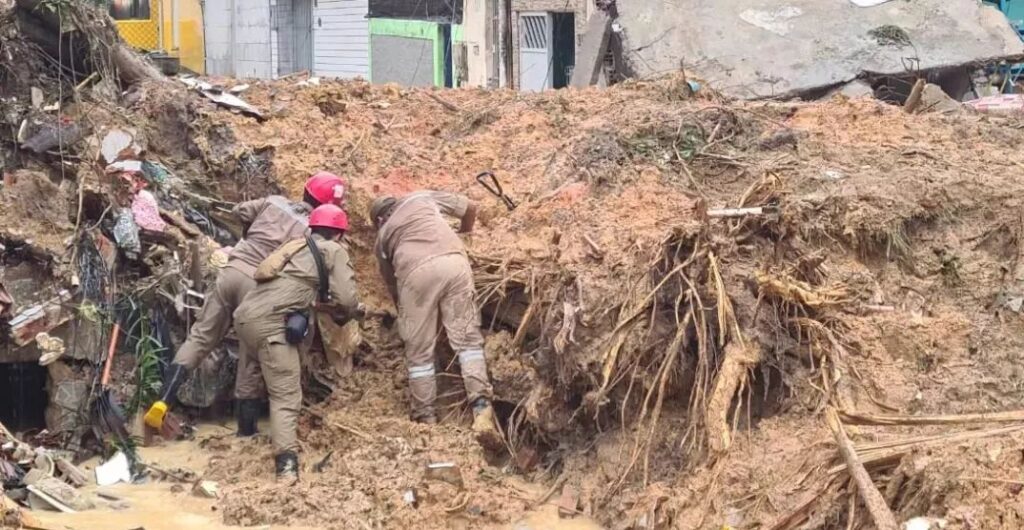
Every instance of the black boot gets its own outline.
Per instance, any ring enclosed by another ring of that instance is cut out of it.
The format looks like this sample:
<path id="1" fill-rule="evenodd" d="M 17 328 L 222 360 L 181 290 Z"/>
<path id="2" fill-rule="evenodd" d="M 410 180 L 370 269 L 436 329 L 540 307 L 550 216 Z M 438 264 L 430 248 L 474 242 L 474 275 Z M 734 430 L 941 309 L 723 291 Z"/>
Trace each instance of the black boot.
<path id="1" fill-rule="evenodd" d="M 258 431 L 257 425 L 261 410 L 261 402 L 257 399 L 239 399 L 237 402 L 237 417 L 238 427 L 237 436 L 242 437 L 250 437 L 256 435 Z"/>
<path id="2" fill-rule="evenodd" d="M 291 451 L 285 451 L 275 456 L 275 462 L 276 478 L 278 482 L 298 482 L 298 477 L 299 467 L 297 455 Z"/>

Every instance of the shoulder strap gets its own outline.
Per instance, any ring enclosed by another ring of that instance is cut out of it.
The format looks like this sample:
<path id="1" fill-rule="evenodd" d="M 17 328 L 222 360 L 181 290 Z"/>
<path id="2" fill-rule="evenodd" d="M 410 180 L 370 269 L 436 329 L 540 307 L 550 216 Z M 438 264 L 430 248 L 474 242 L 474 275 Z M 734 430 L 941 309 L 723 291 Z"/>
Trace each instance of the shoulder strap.
<path id="1" fill-rule="evenodd" d="M 329 278 L 322 253 L 310 235 L 305 236 L 306 244 L 309 249 L 314 261 L 317 270 L 318 278 L 318 298 L 321 303 L 327 303 L 330 301 L 329 290 Z"/>
<path id="2" fill-rule="evenodd" d="M 294 256 L 298 252 L 306 245 L 304 240 L 300 239 L 294 239 L 283 244 L 260 263 L 255 272 L 254 279 L 258 282 L 268 281 L 276 277 L 284 267 Z"/>

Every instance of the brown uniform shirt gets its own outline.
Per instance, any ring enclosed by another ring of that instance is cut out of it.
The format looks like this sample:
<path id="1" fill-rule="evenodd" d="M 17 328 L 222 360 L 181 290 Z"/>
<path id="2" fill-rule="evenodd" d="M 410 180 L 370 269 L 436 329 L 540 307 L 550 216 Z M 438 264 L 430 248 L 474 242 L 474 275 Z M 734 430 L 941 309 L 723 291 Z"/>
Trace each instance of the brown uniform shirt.
<path id="1" fill-rule="evenodd" d="M 306 202 L 292 202 L 281 196 L 271 196 L 266 198 L 243 202 L 234 207 L 233 212 L 244 224 L 250 225 L 243 240 L 238 243 L 231 252 L 227 266 L 233 267 L 252 277 L 257 266 L 283 243 L 304 236 L 307 227 L 308 217 L 312 209 Z"/>
<path id="2" fill-rule="evenodd" d="M 234 313 L 235 324 L 255 327 L 259 335 L 267 338 L 284 332 L 286 316 L 295 311 L 310 311 L 310 325 L 316 321 L 312 309 L 318 294 L 318 274 L 313 257 L 308 248 L 304 247 L 288 260 L 274 278 L 257 284 Z M 331 303 L 353 312 L 359 304 L 353 270 L 348 253 L 341 243 L 333 241 L 328 241 L 314 235 L 313 237 L 322 253 L 329 281 Z"/>
<path id="3" fill-rule="evenodd" d="M 398 303 L 398 286 L 413 270 L 433 257 L 457 253 L 465 253 L 464 244 L 441 214 L 445 214 L 459 218 L 464 216 L 470 203 L 468 198 L 459 194 L 437 191 L 418 191 L 397 200 L 389 218 L 379 230 L 374 250 L 383 280 L 388 287 L 394 301 Z"/>

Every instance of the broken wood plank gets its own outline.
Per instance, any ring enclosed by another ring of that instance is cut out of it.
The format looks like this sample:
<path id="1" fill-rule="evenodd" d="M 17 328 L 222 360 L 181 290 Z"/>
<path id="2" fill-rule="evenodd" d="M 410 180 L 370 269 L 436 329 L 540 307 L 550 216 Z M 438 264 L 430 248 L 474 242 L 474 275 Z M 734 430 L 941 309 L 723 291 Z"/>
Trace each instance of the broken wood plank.
<path id="1" fill-rule="evenodd" d="M 446 109 L 452 112 L 461 112 L 461 109 L 455 105 L 430 92 L 424 93 L 430 98 L 442 105 Z"/>
<path id="2" fill-rule="evenodd" d="M 558 504 L 558 514 L 560 518 L 572 517 L 578 513 L 579 491 L 574 487 L 568 484 L 566 484 L 563 488 Z"/>
<path id="3" fill-rule="evenodd" d="M 734 218 L 751 216 L 774 215 L 778 213 L 778 209 L 770 206 L 762 206 L 758 207 L 731 208 L 711 209 L 706 212 L 709 218 Z"/>
<path id="4" fill-rule="evenodd" d="M 1024 410 L 983 413 L 976 413 L 949 415 L 928 415 L 918 416 L 887 414 L 874 414 L 840 411 L 840 417 L 844 423 L 858 425 L 947 425 L 993 423 L 1010 423 L 1019 422 L 1024 423 Z"/>
<path id="5" fill-rule="evenodd" d="M 65 458 L 63 457 L 57 457 L 55 460 L 55 464 L 62 474 L 63 478 L 74 486 L 79 487 L 83 486 L 88 483 L 88 476 L 76 466 Z"/>
<path id="6" fill-rule="evenodd" d="M 830 407 L 825 414 L 828 425 L 834 436 L 840 453 L 846 462 L 848 472 L 856 485 L 861 496 L 876 527 L 880 530 L 898 530 L 899 526 L 890 508 L 877 488 L 857 454 L 852 443 L 847 436 L 840 421 L 839 416 L 835 409 Z"/>
<path id="7" fill-rule="evenodd" d="M 919 78 L 915 83 L 903 107 L 904 111 L 909 114 L 914 112 L 920 105 L 923 93 L 926 83 L 925 79 Z"/>
<path id="8" fill-rule="evenodd" d="M 38 487 L 34 485 L 28 485 L 27 487 L 28 491 L 35 495 L 47 504 L 63 513 L 76 513 L 78 511 L 68 506 L 54 497 L 48 494 Z"/>

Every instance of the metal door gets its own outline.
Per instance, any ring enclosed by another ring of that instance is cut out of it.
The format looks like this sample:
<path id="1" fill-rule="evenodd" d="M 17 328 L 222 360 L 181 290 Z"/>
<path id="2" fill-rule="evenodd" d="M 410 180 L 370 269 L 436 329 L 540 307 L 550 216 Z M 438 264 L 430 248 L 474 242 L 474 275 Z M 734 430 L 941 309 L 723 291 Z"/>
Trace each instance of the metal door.
<path id="1" fill-rule="evenodd" d="M 552 87 L 552 18 L 549 12 L 526 12 L 519 15 L 520 70 L 519 83 L 521 91 L 540 91 Z"/>
<path id="2" fill-rule="evenodd" d="M 313 24 L 312 19 L 312 0 L 293 0 L 292 6 L 293 40 L 293 71 L 297 72 L 304 71 L 312 71 L 313 46 L 312 41 Z"/>

